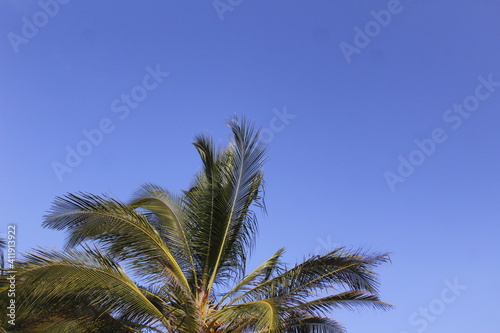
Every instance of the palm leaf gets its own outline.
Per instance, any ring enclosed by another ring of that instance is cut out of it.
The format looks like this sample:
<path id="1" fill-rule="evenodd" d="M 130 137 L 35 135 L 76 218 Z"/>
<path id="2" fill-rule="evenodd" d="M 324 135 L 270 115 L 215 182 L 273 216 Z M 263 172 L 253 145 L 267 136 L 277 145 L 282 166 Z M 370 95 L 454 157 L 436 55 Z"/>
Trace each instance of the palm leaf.
<path id="1" fill-rule="evenodd" d="M 58 304 L 58 307 L 71 306 L 74 299 L 86 300 L 90 306 L 96 305 L 110 313 L 115 313 L 143 325 L 148 326 L 162 324 L 169 328 L 170 324 L 165 319 L 163 313 L 151 303 L 140 288 L 126 275 L 124 271 L 113 259 L 96 248 L 84 247 L 83 251 L 69 250 L 65 253 L 40 249 L 26 255 L 25 262 L 20 264 L 22 283 L 19 288 L 23 290 L 24 294 L 20 301 L 19 308 L 23 310 L 20 315 L 35 313 L 40 304 L 40 299 L 46 304 Z"/>
<path id="2" fill-rule="evenodd" d="M 205 136 L 196 137 L 194 144 L 198 151 L 203 163 L 203 169 L 197 176 L 191 190 L 185 193 L 185 203 L 188 213 L 189 219 L 192 223 L 193 254 L 202 272 L 201 284 L 209 295 L 213 284 L 242 275 L 245 268 L 246 257 L 252 245 L 257 228 L 255 213 L 249 208 L 253 205 L 260 206 L 260 197 L 262 182 L 262 170 L 265 148 L 257 141 L 257 134 L 252 127 L 245 121 L 232 120 L 229 124 L 233 134 L 233 138 L 228 148 L 224 150 L 218 150 L 214 147 L 213 140 Z"/>
<path id="3" fill-rule="evenodd" d="M 178 261 L 189 267 L 191 276 L 190 280 L 193 280 L 195 287 L 197 286 L 197 275 L 190 242 L 187 235 L 189 231 L 180 200 L 165 190 L 153 184 L 144 184 L 136 194 L 130 206 L 135 209 L 139 208 L 146 210 L 145 215 L 161 236 Z"/>
<path id="4" fill-rule="evenodd" d="M 295 310 L 306 311 L 312 315 L 322 314 L 326 314 L 333 309 L 340 308 L 344 308 L 349 310 L 353 310 L 357 308 L 363 307 L 386 310 L 391 309 L 393 306 L 387 303 L 380 301 L 379 296 L 359 291 L 346 291 L 346 292 L 315 299 L 293 307 L 289 309 L 293 311 Z"/>
<path id="5" fill-rule="evenodd" d="M 336 321 L 332 319 L 327 317 L 309 316 L 302 316 L 298 317 L 290 316 L 284 320 L 283 327 L 283 331 L 287 333 L 345 333 L 346 331 L 342 325 Z"/>
<path id="6" fill-rule="evenodd" d="M 279 272 L 281 269 L 281 264 L 280 259 L 283 253 L 284 253 L 284 249 L 280 249 L 271 257 L 256 268 L 238 283 L 220 299 L 219 304 L 220 305 L 229 297 L 237 293 L 244 292 L 261 283 L 268 280 L 275 272 Z"/>
<path id="7" fill-rule="evenodd" d="M 333 286 L 350 290 L 362 290 L 371 293 L 377 291 L 378 286 L 378 282 L 374 273 L 373 268 L 384 262 L 389 261 L 388 254 L 377 254 L 369 255 L 363 254 L 360 250 L 353 252 L 346 252 L 340 248 L 322 256 L 314 256 L 280 275 L 264 282 L 239 296 L 232 299 L 231 304 L 272 297 L 288 297 L 293 300 L 300 301 L 307 301 L 308 297 L 323 292 L 327 292 Z"/>
<path id="8" fill-rule="evenodd" d="M 210 313 L 209 320 L 215 323 L 222 322 L 226 330 L 230 332 L 235 331 L 249 330 L 256 331 L 262 331 L 269 332 L 277 329 L 280 324 L 280 308 L 274 299 L 266 299 L 247 303 L 224 307 L 223 309 Z"/>
<path id="9" fill-rule="evenodd" d="M 185 288 L 190 289 L 183 271 L 171 250 L 167 246 L 159 233 L 144 216 L 129 206 L 110 198 L 81 193 L 80 195 L 69 194 L 64 197 L 58 197 L 54 203 L 42 226 L 58 230 L 67 230 L 70 234 L 65 248 L 72 248 L 88 240 L 94 240 L 99 242 L 104 250 L 118 260 L 124 260 L 131 270 L 146 278 L 149 274 L 154 277 L 167 271 L 178 279 Z"/>

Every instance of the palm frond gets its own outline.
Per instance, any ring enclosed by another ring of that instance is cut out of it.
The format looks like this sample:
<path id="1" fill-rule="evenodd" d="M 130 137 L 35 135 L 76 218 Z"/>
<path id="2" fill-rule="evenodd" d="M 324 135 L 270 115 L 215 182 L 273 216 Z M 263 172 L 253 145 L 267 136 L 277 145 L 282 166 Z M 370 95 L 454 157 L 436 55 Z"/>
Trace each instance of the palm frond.
<path id="1" fill-rule="evenodd" d="M 229 199 L 226 207 L 228 215 L 222 229 L 221 240 L 218 244 L 218 251 L 215 264 L 208 286 L 209 291 L 214 282 L 220 267 L 225 267 L 226 262 L 230 263 L 229 267 L 234 267 L 235 261 L 246 262 L 246 249 L 251 249 L 257 229 L 257 222 L 254 214 L 250 209 L 251 204 L 260 202 L 259 192 L 263 178 L 262 168 L 265 160 L 265 147 L 261 144 L 253 127 L 244 118 L 241 122 L 234 118 L 228 122 L 234 136 L 229 149 L 231 158 L 231 170 L 227 175 L 224 199 Z"/>
<path id="2" fill-rule="evenodd" d="M 194 144 L 199 153 L 203 163 L 203 169 L 196 178 L 191 190 L 185 193 L 185 204 L 187 208 L 189 219 L 192 223 L 192 235 L 194 247 L 193 253 L 202 271 L 202 285 L 210 292 L 213 284 L 242 275 L 245 269 L 246 256 L 251 248 L 257 229 L 257 219 L 250 206 L 261 207 L 262 177 L 265 148 L 257 139 L 257 134 L 252 126 L 245 121 L 231 120 L 229 124 L 233 134 L 231 143 L 227 149 L 219 150 L 214 147 L 213 140 L 205 136 L 196 137 Z"/>
<path id="3" fill-rule="evenodd" d="M 393 306 L 387 303 L 381 301 L 377 294 L 375 295 L 360 291 L 353 290 L 355 291 L 348 291 L 337 294 L 315 299 L 290 308 L 290 310 L 295 311 L 295 310 L 306 311 L 312 315 L 316 315 L 319 313 L 324 315 L 333 309 L 340 308 L 344 308 L 350 310 L 358 309 L 362 307 L 385 310 L 393 308 Z"/>
<path id="4" fill-rule="evenodd" d="M 235 294 L 247 291 L 265 281 L 266 281 L 277 272 L 280 272 L 282 269 L 282 265 L 280 259 L 284 252 L 283 248 L 274 253 L 271 257 L 256 268 L 246 276 L 221 298 L 218 304 L 221 305 L 225 300 L 231 296 L 234 297 Z"/>
<path id="5" fill-rule="evenodd" d="M 298 317 L 290 316 L 284 320 L 283 325 L 283 331 L 287 333 L 346 333 L 345 328 L 341 324 L 336 321 L 332 319 L 327 317 L 309 316 L 302 316 Z"/>
<path id="6" fill-rule="evenodd" d="M 329 290 L 333 287 L 351 290 L 359 290 L 371 293 L 377 292 L 378 284 L 377 276 L 372 269 L 378 265 L 389 260 L 388 254 L 365 254 L 360 250 L 352 252 L 345 252 L 342 247 L 322 256 L 313 256 L 280 275 L 274 278 L 264 282 L 239 296 L 233 299 L 232 303 L 244 302 L 259 299 L 274 297 L 287 297 L 294 299 L 298 302 L 303 302 L 307 301 L 309 297 L 319 293 L 326 292 L 329 294 Z"/>
<path id="7" fill-rule="evenodd" d="M 27 254 L 20 265 L 20 271 L 19 275 L 22 282 L 18 289 L 23 290 L 19 308 L 23 310 L 19 315 L 29 317 L 38 310 L 41 304 L 58 304 L 59 308 L 64 308 L 64 301 L 68 307 L 73 305 L 74 299 L 84 300 L 91 306 L 98 306 L 106 312 L 116 314 L 131 319 L 140 324 L 149 326 L 159 324 L 169 327 L 169 323 L 165 320 L 162 312 L 152 304 L 140 289 L 125 273 L 122 269 L 113 259 L 96 248 L 84 247 L 84 251 L 69 250 L 65 253 L 40 249 Z"/>
<path id="8" fill-rule="evenodd" d="M 142 213 L 155 228 L 173 254 L 177 261 L 181 263 L 181 266 L 189 267 L 189 271 L 185 273 L 192 275 L 188 280 L 192 280 L 195 287 L 197 286 L 197 274 L 192 251 L 192 246 L 188 236 L 190 230 L 184 214 L 181 201 L 166 190 L 158 186 L 151 184 L 145 184 L 136 193 L 130 205 L 134 209 L 142 209 L 147 211 Z"/>
<path id="9" fill-rule="evenodd" d="M 227 331 L 239 331 L 246 330 L 269 332 L 276 330 L 280 324 L 280 308 L 276 301 L 271 299 L 267 299 L 225 307 L 210 314 L 209 321 L 216 323 L 225 323 L 223 324 Z"/>
<path id="10" fill-rule="evenodd" d="M 66 248 L 72 248 L 88 240 L 97 241 L 106 252 L 118 260 L 125 261 L 130 269 L 145 278 L 152 276 L 156 277 L 167 271 L 178 279 L 185 288 L 190 289 L 180 264 L 159 233 L 145 216 L 128 206 L 114 199 L 90 194 L 81 193 L 77 195 L 71 194 L 56 199 L 42 226 L 58 230 L 65 230 L 69 232 Z"/>

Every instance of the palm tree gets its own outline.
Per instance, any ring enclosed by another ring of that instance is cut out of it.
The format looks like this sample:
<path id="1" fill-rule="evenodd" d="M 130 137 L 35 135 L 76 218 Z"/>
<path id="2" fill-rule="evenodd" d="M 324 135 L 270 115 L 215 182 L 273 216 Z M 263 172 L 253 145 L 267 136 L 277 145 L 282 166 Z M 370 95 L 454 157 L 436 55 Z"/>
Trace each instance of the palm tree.
<path id="1" fill-rule="evenodd" d="M 68 235 L 65 251 L 38 249 L 24 256 L 19 273 L 19 321 L 29 321 L 26 331 L 58 332 L 301 332 L 345 332 L 344 328 L 328 315 L 337 308 L 369 307 L 387 310 L 391 305 L 380 301 L 377 291 L 378 283 L 374 268 L 389 259 L 388 254 L 374 254 L 340 248 L 323 255 L 314 255 L 289 269 L 282 261 L 283 248 L 247 274 L 245 265 L 257 231 L 255 208 L 265 209 L 263 198 L 263 167 L 265 160 L 265 148 L 258 140 L 259 134 L 248 121 L 235 118 L 228 122 L 232 133 L 230 144 L 224 149 L 217 149 L 210 137 L 200 135 L 195 138 L 194 145 L 202 159 L 202 167 L 189 190 L 177 195 L 152 184 L 145 184 L 128 204 L 111 197 L 80 193 L 58 197 L 43 223 L 44 227 L 66 231 Z"/>

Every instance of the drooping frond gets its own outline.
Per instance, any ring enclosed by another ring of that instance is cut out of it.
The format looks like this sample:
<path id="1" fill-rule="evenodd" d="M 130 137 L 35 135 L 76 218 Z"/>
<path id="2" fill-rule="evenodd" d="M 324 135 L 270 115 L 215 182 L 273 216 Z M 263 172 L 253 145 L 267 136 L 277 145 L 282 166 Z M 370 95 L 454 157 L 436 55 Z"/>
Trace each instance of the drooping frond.
<path id="1" fill-rule="evenodd" d="M 153 225 L 148 221 L 146 217 L 129 206 L 110 198 L 87 194 L 74 195 L 70 193 L 64 197 L 57 197 L 42 226 L 58 230 L 65 230 L 69 232 L 66 248 L 72 248 L 87 240 L 98 241 L 101 247 L 114 258 L 125 262 L 131 270 L 144 277 L 152 276 L 156 278 L 167 273 L 175 277 L 188 290 L 189 286 L 179 262 Z"/>
<path id="2" fill-rule="evenodd" d="M 315 299 L 290 308 L 293 311 L 297 310 L 302 311 L 306 311 L 311 314 L 328 314 L 332 309 L 343 308 L 350 310 L 363 307 L 376 309 L 387 310 L 392 308 L 392 305 L 381 301 L 377 295 L 355 290 L 351 291 L 348 291 L 333 295 Z"/>
<path id="3" fill-rule="evenodd" d="M 131 325 L 134 327 L 129 327 L 125 322 L 121 322 L 111 317 L 110 315 L 104 314 L 96 318 L 92 316 L 81 317 L 77 319 L 71 315 L 73 312 L 67 309 L 66 314 L 62 311 L 56 315 L 50 315 L 46 310 L 28 319 L 17 321 L 15 326 L 16 331 L 34 333 L 85 333 L 89 332 L 102 333 L 129 333 L 140 332 L 139 329 L 147 327 L 140 325 Z"/>
<path id="4" fill-rule="evenodd" d="M 141 289 L 126 275 L 124 271 L 112 258 L 95 248 L 84 247 L 83 251 L 69 250 L 65 253 L 57 251 L 49 251 L 40 249 L 26 255 L 25 259 L 20 268 L 21 283 L 19 289 L 23 291 L 19 307 L 22 311 L 20 317 L 24 316 L 28 317 L 37 312 L 42 301 L 48 306 L 55 304 L 61 308 L 73 306 L 74 300 L 78 299 L 91 307 L 97 306 L 107 313 L 113 313 L 146 326 L 152 326 L 160 324 L 167 326 L 171 325 L 165 319 L 164 314 L 152 303 Z M 88 316 L 84 312 L 81 317 Z"/>
<path id="5" fill-rule="evenodd" d="M 332 319 L 327 317 L 307 316 L 290 316 L 287 318 L 285 318 L 282 324 L 283 329 L 282 331 L 286 333 L 346 333 L 346 331 L 342 325 L 336 321 Z"/>
<path id="6" fill-rule="evenodd" d="M 193 282 L 195 288 L 197 285 L 197 274 L 192 251 L 192 246 L 189 237 L 190 234 L 189 225 L 186 220 L 181 202 L 178 198 L 159 186 L 151 184 L 145 184 L 136 193 L 130 205 L 132 208 L 145 210 L 143 214 L 158 232 L 178 262 L 180 262 L 182 267 L 185 267 L 186 273 L 191 276 L 187 279 Z"/>

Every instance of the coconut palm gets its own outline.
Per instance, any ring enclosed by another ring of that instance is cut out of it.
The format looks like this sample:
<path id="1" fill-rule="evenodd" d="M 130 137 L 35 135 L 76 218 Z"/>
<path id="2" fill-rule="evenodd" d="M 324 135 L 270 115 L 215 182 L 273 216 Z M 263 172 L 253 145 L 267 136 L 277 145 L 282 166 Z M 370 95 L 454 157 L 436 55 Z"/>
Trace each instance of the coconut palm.
<path id="1" fill-rule="evenodd" d="M 259 133 L 245 120 L 235 118 L 228 122 L 232 133 L 230 144 L 225 149 L 217 149 L 210 137 L 202 135 L 195 137 L 194 144 L 202 160 L 202 166 L 189 189 L 178 196 L 152 184 L 143 185 L 130 202 L 124 203 L 112 197 L 80 193 L 58 197 L 43 223 L 45 227 L 68 232 L 65 251 L 38 249 L 24 256 L 20 269 L 19 320 L 32 320 L 30 331 L 42 326 L 44 332 L 344 332 L 344 328 L 329 315 L 337 308 L 369 307 L 386 310 L 391 306 L 380 301 L 377 291 L 378 283 L 374 268 L 389 259 L 388 255 L 336 249 L 323 255 L 313 255 L 289 269 L 282 261 L 283 249 L 277 251 L 259 266 L 247 273 L 245 266 L 258 228 L 255 208 L 265 209 L 263 198 L 263 167 L 265 160 L 265 147 L 258 141 Z"/>

